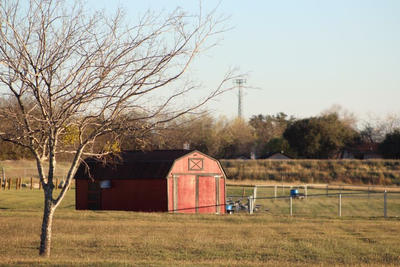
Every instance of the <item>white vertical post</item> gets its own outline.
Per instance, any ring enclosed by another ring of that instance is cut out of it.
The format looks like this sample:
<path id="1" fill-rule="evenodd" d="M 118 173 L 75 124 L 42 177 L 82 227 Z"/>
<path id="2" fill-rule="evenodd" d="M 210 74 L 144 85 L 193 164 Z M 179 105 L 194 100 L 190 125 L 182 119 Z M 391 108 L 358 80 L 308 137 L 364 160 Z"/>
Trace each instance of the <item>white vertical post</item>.
<path id="1" fill-rule="evenodd" d="M 253 206 L 253 196 L 249 196 L 248 198 L 248 202 L 249 214 L 253 214 L 254 207 Z"/>
<path id="2" fill-rule="evenodd" d="M 304 196 L 307 200 L 307 185 L 305 185 L 304 188 Z"/>
<path id="3" fill-rule="evenodd" d="M 275 185 L 274 188 L 274 196 L 276 199 L 277 195 L 277 185 Z"/>
<path id="4" fill-rule="evenodd" d="M 387 192 L 385 189 L 384 194 L 384 216 L 386 219 L 387 215 Z"/>
<path id="5" fill-rule="evenodd" d="M 253 189 L 253 197 L 255 203 L 257 196 L 257 186 L 255 185 Z"/>
<path id="6" fill-rule="evenodd" d="M 293 214 L 293 206 L 292 208 L 293 204 L 293 199 L 291 195 L 290 198 L 290 216 L 294 215 Z"/>
<path id="7" fill-rule="evenodd" d="M 340 192 L 339 196 L 338 205 L 338 216 L 341 217 L 342 215 L 342 195 Z"/>

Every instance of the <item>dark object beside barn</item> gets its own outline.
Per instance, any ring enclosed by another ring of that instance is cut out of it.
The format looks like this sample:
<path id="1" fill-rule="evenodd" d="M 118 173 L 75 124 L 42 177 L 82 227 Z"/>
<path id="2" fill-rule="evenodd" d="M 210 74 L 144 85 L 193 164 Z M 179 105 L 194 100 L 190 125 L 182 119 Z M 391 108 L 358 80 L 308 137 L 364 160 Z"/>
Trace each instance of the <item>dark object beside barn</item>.
<path id="1" fill-rule="evenodd" d="M 88 158 L 80 166 L 75 176 L 76 182 L 76 210 L 82 210 L 88 209 L 99 210 L 155 211 L 189 213 L 225 213 L 225 181 L 226 177 L 220 163 L 216 160 L 196 150 L 158 150 L 149 152 L 141 151 L 129 151 L 118 154 L 105 161 L 94 158 Z"/>

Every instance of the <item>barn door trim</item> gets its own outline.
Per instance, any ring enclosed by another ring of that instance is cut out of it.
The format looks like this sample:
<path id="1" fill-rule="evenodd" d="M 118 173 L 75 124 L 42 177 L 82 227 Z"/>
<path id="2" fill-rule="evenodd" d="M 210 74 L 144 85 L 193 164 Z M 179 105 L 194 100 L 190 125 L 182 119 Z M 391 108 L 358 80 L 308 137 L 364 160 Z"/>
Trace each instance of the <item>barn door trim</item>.
<path id="1" fill-rule="evenodd" d="M 199 213 L 199 177 L 201 176 L 197 175 L 196 174 L 195 183 L 195 209 L 196 213 Z"/>
<path id="2" fill-rule="evenodd" d="M 216 213 L 219 214 L 220 214 L 220 186 L 219 184 L 220 176 L 217 175 L 213 177 L 215 177 L 216 194 Z"/>
<path id="3" fill-rule="evenodd" d="M 176 213 L 178 212 L 178 180 L 179 176 L 177 175 L 173 175 L 173 212 Z"/>
<path id="4" fill-rule="evenodd" d="M 217 175 L 221 177 L 223 177 L 219 174 L 221 173 L 214 173 L 216 172 L 212 173 L 191 173 L 179 172 L 175 172 L 177 173 L 173 173 L 173 175 L 188 175 L 203 176 L 217 176 Z"/>

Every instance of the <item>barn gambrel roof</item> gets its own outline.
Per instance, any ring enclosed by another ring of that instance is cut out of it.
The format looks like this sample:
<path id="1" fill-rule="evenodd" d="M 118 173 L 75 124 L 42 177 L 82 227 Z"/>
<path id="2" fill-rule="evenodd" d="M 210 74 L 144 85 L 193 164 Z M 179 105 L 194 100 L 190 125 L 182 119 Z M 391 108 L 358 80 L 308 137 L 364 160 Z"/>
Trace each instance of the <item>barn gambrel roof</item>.
<path id="1" fill-rule="evenodd" d="M 196 152 L 205 156 L 207 156 L 200 152 L 195 150 L 156 150 L 152 151 L 124 151 L 118 154 L 110 156 L 104 159 L 92 158 L 87 158 L 79 167 L 75 176 L 75 179 L 88 179 L 92 178 L 97 180 L 110 179 L 155 179 L 166 178 L 174 163 L 178 159 L 186 155 Z"/>

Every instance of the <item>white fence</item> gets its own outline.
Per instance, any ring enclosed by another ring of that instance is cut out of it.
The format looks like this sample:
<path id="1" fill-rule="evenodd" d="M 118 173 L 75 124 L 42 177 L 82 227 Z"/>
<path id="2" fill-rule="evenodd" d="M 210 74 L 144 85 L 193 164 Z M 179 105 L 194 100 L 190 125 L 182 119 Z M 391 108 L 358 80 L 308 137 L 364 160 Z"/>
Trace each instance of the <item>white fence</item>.
<path id="1" fill-rule="evenodd" d="M 300 185 L 296 186 L 290 185 L 249 186 L 237 185 L 230 185 L 228 188 L 227 209 L 231 208 L 235 212 L 248 212 L 251 214 L 254 212 L 264 212 L 274 215 L 339 217 L 400 217 L 400 190 L 396 187 L 386 187 L 358 186 L 308 185 Z M 299 194 L 293 195 L 289 192 L 296 188 Z"/>

